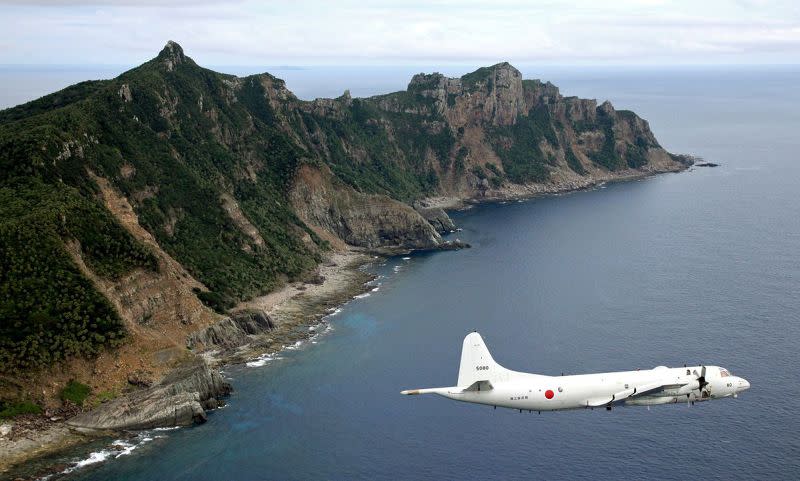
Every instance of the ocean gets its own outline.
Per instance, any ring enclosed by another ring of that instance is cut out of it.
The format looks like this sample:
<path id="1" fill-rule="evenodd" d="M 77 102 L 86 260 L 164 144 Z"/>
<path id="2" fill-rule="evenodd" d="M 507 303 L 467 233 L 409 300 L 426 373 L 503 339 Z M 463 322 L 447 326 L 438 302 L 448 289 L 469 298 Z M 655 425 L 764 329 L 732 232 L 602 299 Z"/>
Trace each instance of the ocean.
<path id="1" fill-rule="evenodd" d="M 66 478 L 85 480 L 341 479 L 346 480 L 442 479 L 800 479 L 800 377 L 798 373 L 800 330 L 800 162 L 800 69 L 791 67 L 738 67 L 657 69 L 569 68 L 521 66 L 525 77 L 551 80 L 567 95 L 611 100 L 617 109 L 631 109 L 647 120 L 662 145 L 672 152 L 696 154 L 721 166 L 602 186 L 593 190 L 510 203 L 487 204 L 451 214 L 462 231 L 450 235 L 473 244 L 471 249 L 391 258 L 367 267 L 378 276 L 371 294 L 352 301 L 328 318 L 328 331 L 269 360 L 224 369 L 236 389 L 226 407 L 210 414 L 208 423 L 196 427 L 141 434 L 121 452 L 98 446 L 64 460 L 83 463 Z M 701 403 L 536 414 L 458 403 L 434 396 L 401 397 L 400 389 L 454 385 L 464 335 L 478 329 L 498 363 L 511 369 L 554 375 L 704 363 L 723 366 L 750 381 L 752 388 L 735 399 Z M 337 95 L 349 87 L 354 96 L 402 89 L 415 67 L 390 69 L 310 69 L 275 71 L 303 98 Z"/>

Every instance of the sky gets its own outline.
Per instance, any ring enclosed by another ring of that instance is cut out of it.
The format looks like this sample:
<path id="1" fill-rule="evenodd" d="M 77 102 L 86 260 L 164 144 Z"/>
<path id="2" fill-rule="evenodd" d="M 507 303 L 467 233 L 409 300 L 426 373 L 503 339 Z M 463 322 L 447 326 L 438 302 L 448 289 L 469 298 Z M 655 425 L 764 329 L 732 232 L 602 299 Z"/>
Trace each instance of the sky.
<path id="1" fill-rule="evenodd" d="M 585 65 L 800 64 L 800 0 L 621 0 L 527 1 L 415 0 L 393 1 L 348 0 L 238 1 L 218 2 L 199 0 L 0 0 L 0 64 L 85 65 L 136 65 L 154 57 L 169 39 L 178 42 L 200 65 L 427 65 L 488 64 L 503 60 L 518 64 Z"/>

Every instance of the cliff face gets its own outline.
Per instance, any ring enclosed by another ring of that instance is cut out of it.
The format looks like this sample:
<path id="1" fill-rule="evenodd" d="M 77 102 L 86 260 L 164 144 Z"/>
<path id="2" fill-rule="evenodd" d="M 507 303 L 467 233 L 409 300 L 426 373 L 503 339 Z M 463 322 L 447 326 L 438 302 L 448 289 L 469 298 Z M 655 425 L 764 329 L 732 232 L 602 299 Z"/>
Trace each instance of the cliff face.
<path id="1" fill-rule="evenodd" d="M 331 178 L 330 174 L 305 165 L 299 170 L 290 194 L 290 199 L 299 217 L 310 227 L 331 233 L 348 244 L 371 249 L 389 246 L 396 246 L 414 249 L 434 249 L 442 243 L 442 239 L 432 224 L 407 204 L 394 200 L 384 195 L 366 194 L 354 190 Z"/>
<path id="2" fill-rule="evenodd" d="M 562 96 L 553 84 L 521 78 L 520 72 L 505 62 L 456 78 L 424 73 L 412 77 L 407 90 L 359 100 L 348 95 L 309 102 L 298 100 L 281 80 L 265 73 L 241 78 L 209 71 L 198 66 L 172 41 L 154 59 L 112 80 L 81 83 L 27 104 L 0 112 L 0 326 L 0 359 L 2 392 L 36 397 L 38 402 L 56 403 L 58 388 L 74 377 L 99 389 L 125 390 L 131 373 L 146 372 L 155 382 L 176 366 L 196 359 L 186 350 L 232 349 L 271 329 L 269 318 L 231 318 L 226 313 L 234 304 L 265 294 L 289 282 L 307 279 L 330 249 L 431 249 L 448 247 L 440 235 L 455 227 L 445 213 L 425 198 L 469 199 L 512 196 L 582 187 L 603 180 L 683 169 L 684 160 L 661 149 L 647 123 L 630 111 L 617 111 L 608 103 Z M 198 414 L 193 394 L 180 396 L 181 420 Z M 132 416 L 140 419 L 168 418 L 172 415 L 161 411 Z"/>
<path id="3" fill-rule="evenodd" d="M 371 132 L 373 141 L 360 143 L 364 160 L 378 158 L 405 171 L 412 170 L 421 185 L 422 195 L 407 194 L 401 182 L 392 192 L 396 197 L 418 197 L 441 195 L 463 198 L 511 196 L 522 191 L 534 192 L 581 187 L 598 181 L 637 175 L 647 172 L 682 170 L 688 160 L 670 154 L 660 147 L 646 121 L 629 111 L 616 111 L 608 101 L 598 106 L 595 100 L 563 97 L 554 85 L 536 80 L 523 80 L 519 71 L 507 63 L 500 63 L 457 78 L 447 78 L 440 74 L 419 74 L 413 77 L 406 91 L 363 99 L 342 98 L 315 102 L 309 111 L 316 115 L 339 119 L 341 124 L 356 123 Z M 324 146 L 318 150 L 339 166 L 331 146 Z"/>

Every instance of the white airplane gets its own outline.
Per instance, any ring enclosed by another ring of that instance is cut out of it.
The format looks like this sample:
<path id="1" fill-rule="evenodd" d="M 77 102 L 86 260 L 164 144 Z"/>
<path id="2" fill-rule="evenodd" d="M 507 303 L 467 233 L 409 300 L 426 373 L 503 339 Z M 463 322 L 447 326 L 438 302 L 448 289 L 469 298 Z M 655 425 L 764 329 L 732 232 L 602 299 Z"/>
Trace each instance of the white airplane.
<path id="1" fill-rule="evenodd" d="M 403 395 L 434 394 L 459 401 L 538 412 L 573 409 L 589 409 L 605 407 L 610 410 L 617 405 L 653 405 L 683 402 L 691 403 L 728 397 L 738 397 L 738 393 L 748 389 L 751 385 L 745 379 L 731 375 L 728 370 L 715 366 L 694 366 L 678 368 L 659 366 L 655 369 L 592 374 L 561 376 L 550 376 L 512 371 L 501 366 L 494 361 L 479 333 L 473 331 L 464 339 L 457 386 L 401 391 Z"/>

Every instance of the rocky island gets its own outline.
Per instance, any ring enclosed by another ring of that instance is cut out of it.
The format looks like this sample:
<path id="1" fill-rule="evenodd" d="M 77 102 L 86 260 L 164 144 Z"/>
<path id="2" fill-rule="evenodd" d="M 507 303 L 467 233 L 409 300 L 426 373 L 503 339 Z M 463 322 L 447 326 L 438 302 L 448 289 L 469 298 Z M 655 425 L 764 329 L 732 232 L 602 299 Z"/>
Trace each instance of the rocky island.
<path id="1" fill-rule="evenodd" d="M 84 439 L 83 435 L 203 422 L 206 410 L 217 407 L 231 388 L 215 368 L 222 362 L 239 362 L 276 350 L 309 334 L 303 327 L 361 290 L 369 276 L 357 268 L 372 254 L 462 247 L 442 237 L 456 227 L 443 209 L 474 201 L 515 198 L 580 189 L 603 182 L 687 169 L 692 159 L 671 154 L 660 146 L 645 120 L 605 102 L 564 96 L 549 82 L 526 80 L 508 62 L 485 67 L 456 79 L 428 73 L 413 76 L 406 91 L 355 99 L 347 92 L 335 99 L 299 100 L 280 79 L 267 74 L 238 77 L 201 68 L 172 41 L 155 58 L 111 80 L 84 82 L 0 113 L 0 410 L 2 414 L 0 469 Z M 22 435 L 31 428 L 40 433 L 34 442 Z"/>

